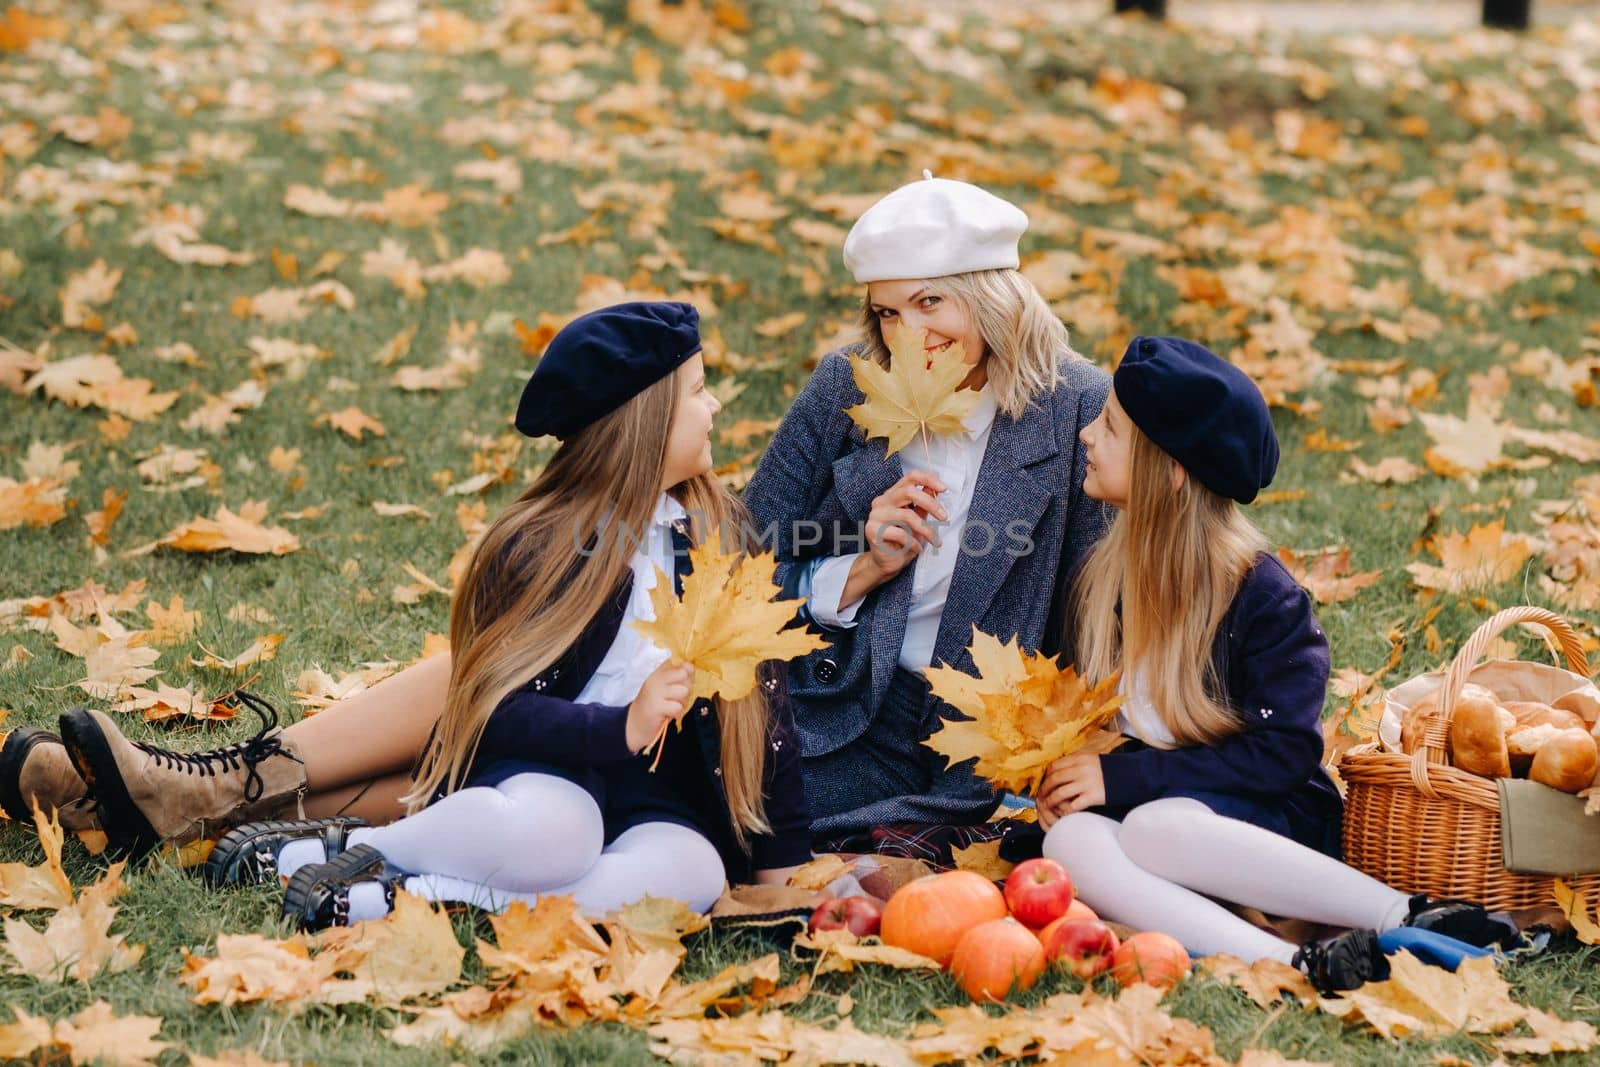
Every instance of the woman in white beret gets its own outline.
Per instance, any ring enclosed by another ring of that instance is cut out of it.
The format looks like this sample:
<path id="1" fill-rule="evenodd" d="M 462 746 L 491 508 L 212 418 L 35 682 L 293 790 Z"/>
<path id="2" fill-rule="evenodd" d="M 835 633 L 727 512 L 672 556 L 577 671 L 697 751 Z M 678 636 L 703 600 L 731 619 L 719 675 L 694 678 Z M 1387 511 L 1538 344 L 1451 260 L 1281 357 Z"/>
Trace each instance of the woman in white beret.
<path id="1" fill-rule="evenodd" d="M 825 356 L 779 427 L 745 493 L 749 509 L 778 555 L 785 590 L 808 597 L 807 614 L 827 633 L 828 646 L 790 664 L 789 679 L 815 836 L 823 849 L 889 851 L 948 861 L 948 849 L 994 835 L 983 827 L 1000 800 L 967 762 L 953 767 L 921 743 L 953 709 L 929 695 L 924 669 L 937 663 L 974 671 L 968 650 L 975 628 L 1034 650 L 1061 621 L 1050 619 L 1058 579 L 1103 533 L 1108 519 L 1102 505 L 1082 493 L 1085 462 L 1077 434 L 1099 414 L 1108 392 L 1108 376 L 1070 349 L 1067 330 L 1019 269 L 1018 242 L 1029 222 L 1020 208 L 974 185 L 925 176 L 887 195 L 861 216 L 844 242 L 844 262 L 862 287 L 861 342 Z M 866 438 L 845 410 L 863 401 L 851 367 L 852 356 L 890 365 L 886 336 L 904 328 L 924 332 L 929 351 L 961 343 L 979 401 L 956 434 L 914 439 L 903 451 L 887 456 L 884 440 Z"/>

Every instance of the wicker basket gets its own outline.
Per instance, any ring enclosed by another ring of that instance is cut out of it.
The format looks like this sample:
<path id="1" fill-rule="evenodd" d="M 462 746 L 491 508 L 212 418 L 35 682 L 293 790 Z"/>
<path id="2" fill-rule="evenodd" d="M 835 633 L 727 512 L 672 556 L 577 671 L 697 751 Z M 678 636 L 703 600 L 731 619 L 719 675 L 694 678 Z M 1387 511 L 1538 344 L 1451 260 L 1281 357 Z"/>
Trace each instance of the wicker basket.
<path id="1" fill-rule="evenodd" d="M 1444 677 L 1439 705 L 1444 713 L 1427 724 L 1423 746 L 1411 755 L 1385 751 L 1377 743 L 1352 747 L 1342 758 L 1337 769 L 1348 787 L 1342 839 L 1347 863 L 1400 890 L 1473 901 L 1497 911 L 1553 904 L 1553 877 L 1508 872 L 1503 865 L 1498 789 L 1494 781 L 1447 765 L 1445 756 L 1450 722 L 1459 693 L 1491 641 L 1513 624 L 1534 623 L 1545 627 L 1560 645 L 1570 670 L 1581 680 L 1588 676 L 1587 660 L 1577 635 L 1563 617 L 1539 607 L 1506 608 L 1481 624 L 1457 653 Z M 1576 895 L 1586 900 L 1592 910 L 1600 901 L 1600 873 L 1566 879 Z"/>

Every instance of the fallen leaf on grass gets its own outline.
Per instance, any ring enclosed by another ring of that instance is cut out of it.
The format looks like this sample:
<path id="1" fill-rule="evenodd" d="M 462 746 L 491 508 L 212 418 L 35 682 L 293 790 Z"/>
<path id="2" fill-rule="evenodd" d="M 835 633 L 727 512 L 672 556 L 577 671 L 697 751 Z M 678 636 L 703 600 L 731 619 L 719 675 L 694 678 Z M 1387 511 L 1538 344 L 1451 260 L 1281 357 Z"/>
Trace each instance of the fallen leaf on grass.
<path id="1" fill-rule="evenodd" d="M 1574 935 L 1583 943 L 1593 945 L 1600 944 L 1600 923 L 1595 920 L 1600 917 L 1600 909 L 1591 917 L 1585 898 L 1575 893 L 1567 882 L 1557 877 L 1553 884 L 1553 896 L 1572 924 Z"/>
<path id="2" fill-rule="evenodd" d="M 857 963 L 873 963 L 899 969 L 943 969 L 937 961 L 903 949 L 881 943 L 877 938 L 861 939 L 846 929 L 810 931 L 798 935 L 793 942 L 794 949 L 805 949 L 819 954 L 813 966 L 813 974 L 820 975 L 836 971 L 848 973 L 853 971 Z"/>
<path id="3" fill-rule="evenodd" d="M 393 912 L 381 920 L 328 931 L 316 940 L 323 954 L 335 953 L 337 970 L 351 975 L 325 984 L 318 997 L 323 1003 L 337 1004 L 367 1001 L 394 1006 L 414 998 L 438 994 L 459 980 L 465 951 L 457 940 L 448 914 L 441 908 L 403 891 L 396 892 Z"/>
<path id="4" fill-rule="evenodd" d="M 391 598 L 394 603 L 403 604 L 417 603 L 424 595 L 431 593 L 448 597 L 450 592 L 408 561 L 400 567 L 415 580 L 412 584 L 396 585 L 393 589 Z"/>
<path id="5" fill-rule="evenodd" d="M 171 530 L 155 543 L 155 547 L 166 547 L 188 552 L 216 552 L 226 550 L 242 553 L 282 555 L 297 551 L 300 547 L 299 539 L 284 528 L 263 526 L 259 520 L 264 517 L 265 509 L 246 503 L 238 515 L 221 505 L 213 518 L 196 518 Z"/>
<path id="6" fill-rule="evenodd" d="M 1382 576 L 1381 570 L 1351 573 L 1350 550 L 1346 545 L 1335 549 L 1325 549 L 1309 560 L 1283 547 L 1276 553 L 1297 583 L 1308 590 L 1319 604 L 1332 604 L 1352 599 L 1364 589 L 1378 582 Z"/>
<path id="7" fill-rule="evenodd" d="M 45 862 L 32 866 L 19 862 L 0 864 L 0 905 L 18 909 L 59 909 L 70 905 L 73 898 L 73 888 L 61 865 L 61 853 L 64 837 L 55 810 L 47 816 L 35 805 L 33 817 L 38 838 L 45 852 Z"/>
<path id="8" fill-rule="evenodd" d="M 1247 964 L 1237 957 L 1225 955 L 1203 957 L 1195 963 L 1199 971 L 1243 991 L 1260 1007 L 1270 1009 L 1280 1001 L 1285 994 L 1303 1003 L 1311 1003 L 1317 994 L 1306 976 L 1297 969 L 1277 960 L 1263 959 Z"/>
<path id="9" fill-rule="evenodd" d="M 90 309 L 94 306 L 106 303 L 113 297 L 123 275 L 122 269 L 110 269 L 104 259 L 97 259 L 89 268 L 71 275 L 59 294 L 62 313 L 62 326 L 99 331 L 104 328 L 99 315 Z"/>
<path id="10" fill-rule="evenodd" d="M 66 516 L 67 488 L 54 479 L 30 478 L 20 483 L 10 478 L 0 477 L 0 530 L 12 529 L 25 525 L 35 528 L 49 527 Z"/>
<path id="11" fill-rule="evenodd" d="M 281 941 L 259 935 L 218 934 L 215 955 L 207 956 L 192 954 L 186 949 L 181 950 L 184 960 L 179 982 L 194 989 L 193 1001 L 198 1004 L 221 1004 L 225 1006 L 263 1001 L 281 1004 L 297 1009 L 313 1001 L 322 984 L 330 975 L 330 961 L 311 957 L 305 938 L 296 937 Z"/>
<path id="12" fill-rule="evenodd" d="M 1430 546 L 1442 563 L 1438 567 L 1417 561 L 1406 566 L 1416 585 L 1424 589 L 1455 593 L 1485 588 L 1511 581 L 1533 555 L 1537 545 L 1529 536 L 1506 532 L 1503 519 L 1482 526 L 1475 524 L 1466 534 L 1454 533 L 1438 536 Z"/>
<path id="13" fill-rule="evenodd" d="M 1533 1032 L 1531 1037 L 1511 1037 L 1495 1039 L 1494 1044 L 1504 1054 L 1539 1056 L 1550 1055 L 1559 1052 L 1579 1052 L 1591 1050 L 1600 1039 L 1600 1034 L 1593 1025 L 1582 1020 L 1565 1020 L 1530 1006 L 1525 1021 Z"/>
<path id="14" fill-rule="evenodd" d="M 52 984 L 71 978 L 85 984 L 103 973 L 118 973 L 134 967 L 144 955 L 144 946 L 127 946 L 124 935 L 108 933 L 118 909 L 110 903 L 126 889 L 120 878 L 124 863 L 118 862 L 95 884 L 83 890 L 76 901 L 59 909 L 41 932 L 19 919 L 4 919 L 5 942 L 0 947 L 14 960 L 9 970 Z"/>
<path id="15" fill-rule="evenodd" d="M 103 547 L 109 543 L 110 531 L 112 526 L 121 513 L 128 498 L 128 492 L 110 488 L 103 490 L 101 510 L 87 513 L 84 517 L 89 530 L 89 539 L 91 543 Z"/>
<path id="16" fill-rule="evenodd" d="M 948 720 L 922 744 L 945 756 L 950 767 L 976 757 L 975 773 L 999 787 L 1019 793 L 1036 790 L 1049 764 L 1077 750 L 1108 751 L 1120 741 L 1120 735 L 1104 729 L 1121 706 L 1116 674 L 1091 688 L 1071 667 L 1061 668 L 1052 657 L 1022 650 L 1015 638 L 1005 644 L 974 627 L 970 651 L 977 676 L 947 666 L 926 670 L 931 692 L 969 717 L 968 721 Z"/>
<path id="17" fill-rule="evenodd" d="M 1319 998 L 1317 1004 L 1324 1012 L 1348 1019 L 1363 1019 L 1385 1038 L 1442 1037 L 1462 1031 L 1473 1033 L 1502 1033 L 1527 1018 L 1528 1008 L 1511 1000 L 1509 986 L 1498 972 L 1493 957 L 1465 959 L 1454 973 L 1426 964 L 1404 950 L 1390 956 L 1391 974 L 1384 982 L 1371 982 L 1336 999 Z"/>
<path id="18" fill-rule="evenodd" d="M 276 657 L 278 648 L 285 639 L 284 634 L 268 634 L 258 638 L 239 654 L 230 658 L 221 657 L 202 645 L 200 650 L 205 653 L 204 658 L 198 660 L 191 658 L 190 665 L 207 669 L 232 671 L 236 672 L 257 663 L 270 661 Z"/>
<path id="19" fill-rule="evenodd" d="M 145 604 L 145 614 L 151 625 L 147 639 L 149 644 L 164 646 L 176 644 L 185 641 L 195 632 L 201 621 L 201 613 L 197 611 L 185 611 L 183 597 L 175 593 L 166 607 L 153 599 Z"/>
<path id="20" fill-rule="evenodd" d="M 380 421 L 368 415 L 355 406 L 350 406 L 338 412 L 325 414 L 317 420 L 319 424 L 326 424 L 357 441 L 362 440 L 366 432 L 370 432 L 375 436 L 381 437 L 386 435 L 386 430 Z"/>

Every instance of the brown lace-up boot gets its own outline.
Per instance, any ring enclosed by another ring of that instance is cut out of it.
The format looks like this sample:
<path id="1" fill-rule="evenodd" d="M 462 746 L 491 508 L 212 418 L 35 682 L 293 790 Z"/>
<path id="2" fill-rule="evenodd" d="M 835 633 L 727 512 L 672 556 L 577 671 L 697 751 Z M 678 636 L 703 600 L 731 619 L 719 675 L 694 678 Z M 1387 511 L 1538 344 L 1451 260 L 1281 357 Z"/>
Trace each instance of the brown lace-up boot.
<path id="1" fill-rule="evenodd" d="M 95 801 L 112 848 L 138 855 L 166 840 L 179 845 L 222 832 L 240 822 L 266 818 L 306 793 L 307 781 L 302 762 L 278 725 L 277 711 L 265 701 L 243 691 L 237 695 L 261 719 L 261 728 L 252 738 L 210 751 L 185 753 L 126 739 L 107 714 L 81 708 L 61 716 L 61 737 Z"/>
<path id="2" fill-rule="evenodd" d="M 99 830 L 100 825 L 93 803 L 86 796 L 86 786 L 58 736 L 39 727 L 21 726 L 8 732 L 0 744 L 0 808 L 15 822 L 31 825 L 35 803 L 46 814 L 57 809 L 60 825 L 66 830 Z"/>

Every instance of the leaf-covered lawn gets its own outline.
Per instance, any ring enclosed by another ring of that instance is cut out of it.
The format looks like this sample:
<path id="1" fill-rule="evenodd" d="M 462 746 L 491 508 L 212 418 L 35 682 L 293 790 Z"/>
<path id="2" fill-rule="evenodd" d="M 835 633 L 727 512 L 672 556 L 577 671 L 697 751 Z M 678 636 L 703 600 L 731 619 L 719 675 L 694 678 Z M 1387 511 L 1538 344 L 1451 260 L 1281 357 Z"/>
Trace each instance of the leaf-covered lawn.
<path id="1" fill-rule="evenodd" d="M 519 387 L 554 329 L 578 311 L 632 297 L 691 299 L 703 312 L 714 387 L 726 403 L 715 437 L 723 474 L 739 487 L 811 365 L 855 320 L 861 295 L 838 260 L 845 229 L 872 199 L 927 169 L 985 184 L 1029 211 L 1024 268 L 1070 326 L 1078 348 L 1107 366 L 1135 333 L 1181 333 L 1204 341 L 1254 374 L 1273 403 L 1285 452 L 1277 481 L 1252 512 L 1318 597 L 1336 668 L 1330 716 L 1444 660 L 1495 607 L 1534 602 L 1565 613 L 1595 647 L 1600 591 L 1600 31 L 1592 21 L 1518 37 L 1242 39 L 1131 22 L 1052 23 L 1049 4 L 742 0 L 509 0 L 496 4 L 25 1 L 0 11 L 0 621 L 0 728 L 43 722 L 78 702 L 123 708 L 130 733 L 195 748 L 238 738 L 252 727 L 209 703 L 244 681 L 296 715 L 317 709 L 439 646 L 462 549 L 550 453 L 509 425 Z M 148 1043 L 298 1062 L 648 1062 L 649 1039 L 622 1022 L 538 1029 L 486 1051 L 401 1048 L 384 1036 L 415 1013 L 379 1004 L 197 1005 L 184 960 L 218 955 L 220 934 L 281 936 L 272 889 L 213 894 L 165 861 L 113 876 L 70 837 L 63 852 L 75 902 L 51 874 L 18 875 L 52 907 L 4 913 L 33 932 L 71 915 L 107 970 L 86 982 L 0 975 L 0 999 L 36 1022 L 0 1018 L 0 1056 L 42 1043 L 75 1060 L 153 1055 Z M 1321 1011 L 1257 1006 L 1241 992 L 1197 977 L 1162 1002 L 1079 1000 L 1076 981 L 1054 975 L 1019 1000 L 1060 1044 L 1067 1020 L 1137 1031 L 1146 1060 L 1281 1054 L 1338 1063 L 1490 1062 L 1497 1054 L 1488 1034 L 1386 1039 Z M 933 1058 L 925 1028 L 965 999 L 949 978 L 867 964 L 807 981 L 812 964 L 783 958 L 775 985 L 755 937 L 695 932 L 674 983 L 741 977 L 728 993 L 787 1000 L 777 1021 L 747 1015 L 729 1048 Z M 1594 950 L 1572 944 L 1503 970 L 1516 1003 L 1600 1023 Z M 488 925 L 459 918 L 462 998 L 493 975 Z M 0 859 L 38 866 L 42 850 L 30 830 L 0 827 Z M 867 1036 L 815 1036 L 843 1013 Z M 1530 658 L 1548 653 L 1518 632 L 1506 650 Z M 943 1028 L 970 1034 L 988 1025 L 964 1013 Z M 12 925 L 6 943 L 40 949 L 41 940 Z"/>

